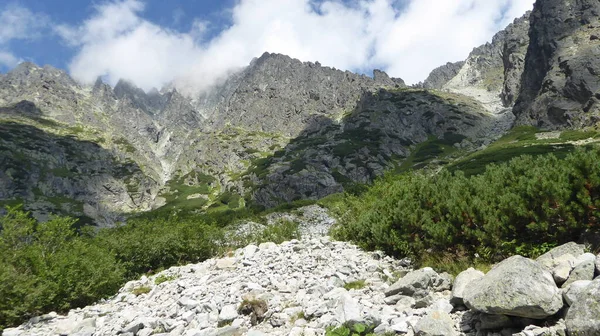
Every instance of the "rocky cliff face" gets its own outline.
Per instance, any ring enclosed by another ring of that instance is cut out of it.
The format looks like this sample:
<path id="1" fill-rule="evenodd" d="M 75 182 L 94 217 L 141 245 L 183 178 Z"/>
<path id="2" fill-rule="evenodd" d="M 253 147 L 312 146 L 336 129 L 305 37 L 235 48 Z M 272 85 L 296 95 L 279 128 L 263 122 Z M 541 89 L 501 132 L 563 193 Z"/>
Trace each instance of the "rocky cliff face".
<path id="1" fill-rule="evenodd" d="M 600 3 L 596 0 L 583 0 L 566 2 L 558 0 L 537 1 L 531 16 L 530 42 L 527 53 L 518 101 L 515 107 L 515 114 L 519 124 L 533 125 L 548 129 L 575 128 L 597 124 L 600 113 L 600 58 Z"/>
<path id="2" fill-rule="evenodd" d="M 401 88 L 406 86 L 401 79 L 391 79 L 384 72 L 376 71 L 374 78 L 322 66 L 318 63 L 302 62 L 284 55 L 266 53 L 254 60 L 241 72 L 230 77 L 225 83 L 196 99 L 196 107 L 208 119 L 212 129 L 222 129 L 226 124 L 252 131 L 260 131 L 270 133 L 279 133 L 285 136 L 297 136 L 316 120 L 321 117 L 335 118 L 354 109 L 362 93 L 381 87 Z"/>
<path id="3" fill-rule="evenodd" d="M 529 41 L 527 33 L 529 28 L 529 12 L 522 17 L 517 19 L 506 28 L 495 35 L 491 42 L 474 49 L 458 71 L 456 70 L 455 65 L 451 67 L 447 66 L 437 69 L 430 75 L 430 79 L 443 78 L 436 74 L 441 71 L 446 74 L 450 74 L 455 71 L 456 75 L 449 79 L 437 80 L 438 85 L 446 81 L 441 87 L 442 90 L 463 94 L 481 102 L 488 111 L 495 114 L 506 115 L 505 119 L 511 119 L 510 113 L 514 100 L 515 91 L 518 90 L 525 54 Z M 426 81 L 424 85 L 433 85 Z"/>

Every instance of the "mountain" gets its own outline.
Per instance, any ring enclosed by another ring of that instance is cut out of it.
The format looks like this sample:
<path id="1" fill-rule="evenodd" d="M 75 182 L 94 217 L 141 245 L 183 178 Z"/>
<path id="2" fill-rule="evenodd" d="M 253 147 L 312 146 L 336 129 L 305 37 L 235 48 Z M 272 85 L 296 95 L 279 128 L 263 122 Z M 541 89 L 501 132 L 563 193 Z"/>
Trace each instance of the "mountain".
<path id="1" fill-rule="evenodd" d="M 600 113 L 600 61 L 598 57 L 600 50 L 600 3 L 595 0 L 584 0 L 572 2 L 566 2 L 558 0 L 537 1 L 531 16 L 530 43 L 527 52 L 519 96 L 515 109 L 518 124 L 533 125 L 548 129 L 577 128 L 597 125 Z"/>
<path id="2" fill-rule="evenodd" d="M 122 79 L 113 88 L 99 80 L 92 87 L 79 84 L 61 70 L 24 63 L 0 78 L 0 124 L 8 135 L 0 137 L 2 152 L 0 205 L 23 202 L 41 220 L 51 213 L 69 213 L 100 225 L 111 225 L 127 214 L 151 210 L 219 211 L 247 207 L 270 207 L 300 199 L 316 199 L 370 182 L 390 169 L 398 172 L 440 165 L 478 149 L 484 148 L 511 128 L 515 122 L 556 128 L 592 125 L 598 80 L 594 70 L 596 3 L 560 6 L 549 0 L 537 2 L 534 11 L 523 16 L 495 35 L 491 42 L 474 49 L 466 60 L 436 68 L 423 83 L 408 88 L 402 80 L 375 69 L 373 78 L 267 52 L 204 93 L 192 93 L 179 82 L 147 93 Z M 568 112 L 574 117 L 557 124 L 553 108 L 543 110 L 543 105 L 567 106 L 584 108 L 585 113 Z M 542 76 L 555 78 L 555 70 L 564 68 L 570 79 L 561 89 L 540 84 Z M 559 18 L 565 23 L 554 27 L 550 22 Z M 590 64 L 585 72 L 582 64 Z"/>

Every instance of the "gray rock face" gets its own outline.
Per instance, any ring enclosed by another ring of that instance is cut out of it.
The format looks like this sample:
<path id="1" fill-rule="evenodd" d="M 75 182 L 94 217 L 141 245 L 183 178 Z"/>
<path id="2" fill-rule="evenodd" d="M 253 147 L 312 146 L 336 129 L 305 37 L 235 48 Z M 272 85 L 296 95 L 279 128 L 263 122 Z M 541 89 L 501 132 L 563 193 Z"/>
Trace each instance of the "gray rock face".
<path id="1" fill-rule="evenodd" d="M 526 55 L 529 44 L 529 34 L 528 36 L 530 21 L 529 22 L 530 11 L 522 17 L 515 20 L 506 30 L 506 36 L 503 42 L 502 51 L 501 55 L 504 67 L 504 82 L 501 96 L 502 102 L 505 107 L 512 107 L 517 99 L 520 90 L 521 82 L 521 77 L 524 70 L 525 60 Z"/>
<path id="2" fill-rule="evenodd" d="M 441 89 L 466 95 L 480 101 L 488 111 L 494 114 L 510 114 L 509 108 L 512 107 L 515 92 L 518 88 L 520 77 L 523 69 L 522 65 L 528 42 L 527 32 L 529 24 L 528 18 L 529 12 L 522 17 L 516 20 L 494 36 L 491 42 L 475 48 L 470 54 L 456 75 L 443 85 Z M 512 118 L 506 122 L 512 124 Z"/>
<path id="3" fill-rule="evenodd" d="M 562 296 L 553 279 L 551 274 L 532 260 L 519 256 L 514 256 L 503 261 L 497 265 L 482 278 L 471 284 L 470 289 L 463 298 L 467 307 L 474 310 L 490 314 L 500 314 L 539 319 L 548 317 L 558 312 L 563 306 Z"/>
<path id="4" fill-rule="evenodd" d="M 322 66 L 318 63 L 303 62 L 284 55 L 267 53 L 252 61 L 249 66 L 236 75 L 232 76 L 221 86 L 197 98 L 197 108 L 209 119 L 213 128 L 221 128 L 228 123 L 235 126 L 254 131 L 275 132 L 288 136 L 297 136 L 321 116 L 332 117 L 354 109 L 362 93 L 393 84 L 401 88 L 405 86 L 401 80 L 394 81 L 378 70 L 374 79 L 369 77 Z"/>
<path id="5" fill-rule="evenodd" d="M 569 335 L 585 336 L 600 335 L 600 309 L 599 299 L 600 295 L 600 279 L 596 279 L 583 290 L 569 309 L 565 318 L 567 329 Z"/>
<path id="6" fill-rule="evenodd" d="M 600 24 L 600 3 L 595 0 L 584 0 L 572 2 L 558 0 L 537 1 L 531 16 L 530 43 L 528 48 L 519 96 L 514 111 L 518 123 L 537 126 L 547 129 L 573 128 L 596 124 L 600 111 L 600 91 L 600 61 L 597 56 L 600 51 L 600 40 L 593 37 L 597 35 Z"/>
<path id="7" fill-rule="evenodd" d="M 464 61 L 460 61 L 452 63 L 450 62 L 435 69 L 431 72 L 422 84 L 424 88 L 429 89 L 435 89 L 440 90 L 450 80 L 456 76 L 465 63 Z"/>
<path id="8" fill-rule="evenodd" d="M 472 282 L 481 278 L 484 276 L 484 273 L 480 271 L 473 268 L 469 268 L 456 276 L 452 289 L 452 294 L 451 303 L 456 306 L 464 304 L 463 299 L 466 291 L 470 288 L 469 286 Z"/>

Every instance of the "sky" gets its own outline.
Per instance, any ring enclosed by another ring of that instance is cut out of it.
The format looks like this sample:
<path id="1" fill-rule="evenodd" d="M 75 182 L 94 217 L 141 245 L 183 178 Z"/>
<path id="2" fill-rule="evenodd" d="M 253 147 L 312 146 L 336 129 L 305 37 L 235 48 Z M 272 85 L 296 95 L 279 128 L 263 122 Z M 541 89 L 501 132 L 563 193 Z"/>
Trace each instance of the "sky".
<path id="1" fill-rule="evenodd" d="M 67 70 L 72 77 L 85 84 L 93 83 L 99 77 L 113 86 L 119 79 L 128 80 L 146 91 L 172 83 L 190 93 L 208 89 L 232 72 L 240 69 L 265 52 L 281 53 L 304 61 L 319 62 L 323 65 L 370 75 L 374 68 L 380 69 L 411 84 L 424 80 L 431 70 L 450 61 L 464 60 L 473 48 L 491 40 L 493 35 L 532 8 L 534 0 L 168 0 L 10 0 L 0 2 L 0 72 L 6 72 L 25 60 L 41 65 L 47 64 Z"/>

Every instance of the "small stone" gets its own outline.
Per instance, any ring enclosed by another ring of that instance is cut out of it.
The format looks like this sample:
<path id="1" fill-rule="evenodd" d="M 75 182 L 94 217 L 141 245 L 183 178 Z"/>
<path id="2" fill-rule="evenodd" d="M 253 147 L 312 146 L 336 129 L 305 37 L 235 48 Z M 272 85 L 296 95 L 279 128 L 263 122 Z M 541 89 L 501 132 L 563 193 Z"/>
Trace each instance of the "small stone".
<path id="1" fill-rule="evenodd" d="M 236 258 L 221 258 L 223 259 L 218 259 L 216 262 L 216 268 L 219 269 L 225 269 L 236 268 L 236 264 L 237 260 Z"/>
<path id="2" fill-rule="evenodd" d="M 282 313 L 276 313 L 271 316 L 270 321 L 271 325 L 274 327 L 278 327 L 283 326 L 290 320 L 290 316 L 288 314 Z"/>
<path id="3" fill-rule="evenodd" d="M 458 333 L 454 329 L 454 322 L 451 317 L 447 314 L 442 312 L 431 312 L 431 313 L 422 318 L 414 327 L 415 335 L 420 336 L 458 336 Z"/>
<path id="4" fill-rule="evenodd" d="M 234 320 L 239 316 L 237 310 L 237 306 L 235 305 L 225 305 L 221 310 L 218 316 L 218 319 L 219 323 L 224 322 L 229 322 Z"/>

